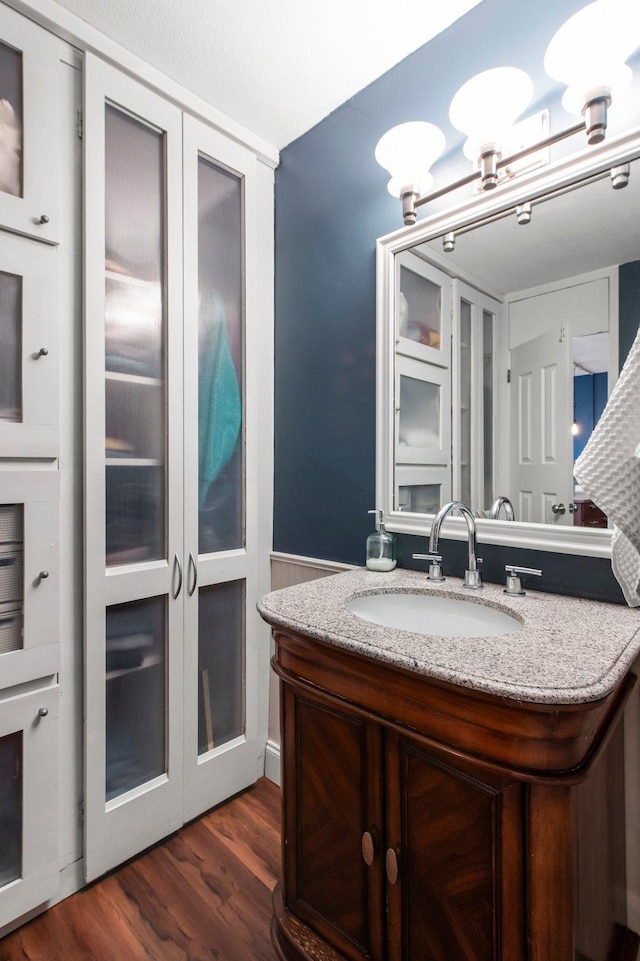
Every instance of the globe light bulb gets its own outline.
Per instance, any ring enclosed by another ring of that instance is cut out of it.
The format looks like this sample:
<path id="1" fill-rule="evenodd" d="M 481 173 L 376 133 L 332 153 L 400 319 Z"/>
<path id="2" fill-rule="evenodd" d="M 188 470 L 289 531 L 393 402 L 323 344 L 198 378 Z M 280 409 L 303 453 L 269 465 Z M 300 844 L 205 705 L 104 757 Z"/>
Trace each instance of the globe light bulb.
<path id="1" fill-rule="evenodd" d="M 567 85 L 563 98 L 563 106 L 569 113 L 580 114 L 588 103 L 597 99 L 608 98 L 609 102 L 618 97 L 631 84 L 632 72 L 625 62 L 640 43 L 640 3 L 636 0 L 595 0 L 566 21 L 554 35 L 545 53 L 544 68 L 549 77 Z"/>
<path id="2" fill-rule="evenodd" d="M 457 91 L 450 105 L 449 116 L 454 127 L 467 135 L 464 152 L 468 159 L 475 161 L 487 150 L 499 151 L 502 144 L 517 119 L 530 103 L 533 93 L 533 82 L 522 69 L 511 67 L 496 67 L 478 74 L 469 80 Z"/>
<path id="3" fill-rule="evenodd" d="M 403 188 L 408 187 L 413 193 L 424 194 L 429 190 L 434 180 L 429 169 L 444 149 L 446 141 L 443 132 L 435 125 L 425 122 L 408 122 L 393 127 L 380 138 L 375 149 L 375 160 L 392 175 L 387 188 L 391 195 L 398 198 L 404 193 Z"/>

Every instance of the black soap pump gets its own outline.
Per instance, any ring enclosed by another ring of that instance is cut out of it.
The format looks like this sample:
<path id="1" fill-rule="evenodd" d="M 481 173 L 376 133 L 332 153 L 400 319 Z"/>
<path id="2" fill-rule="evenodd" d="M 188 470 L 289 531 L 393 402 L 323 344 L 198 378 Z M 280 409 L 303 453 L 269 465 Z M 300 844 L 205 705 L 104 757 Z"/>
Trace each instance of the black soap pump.
<path id="1" fill-rule="evenodd" d="M 383 522 L 383 509 L 375 509 L 368 512 L 375 515 L 375 531 L 368 536 L 366 543 L 366 567 L 370 570 L 380 572 L 387 572 L 393 570 L 396 565 L 396 541 L 394 535 L 386 531 Z"/>

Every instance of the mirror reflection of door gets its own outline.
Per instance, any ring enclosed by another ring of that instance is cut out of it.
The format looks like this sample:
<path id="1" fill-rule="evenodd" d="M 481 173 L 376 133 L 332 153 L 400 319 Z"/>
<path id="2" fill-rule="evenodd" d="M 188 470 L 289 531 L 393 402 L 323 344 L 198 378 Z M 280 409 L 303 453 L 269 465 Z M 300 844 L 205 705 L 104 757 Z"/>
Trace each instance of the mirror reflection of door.
<path id="1" fill-rule="evenodd" d="M 572 458 L 568 441 L 571 429 L 570 339 L 561 324 L 557 329 L 525 342 L 511 351 L 510 404 L 511 461 L 512 469 L 510 498 L 519 521 L 566 525 L 571 523 L 570 507 L 573 501 Z"/>
<path id="2" fill-rule="evenodd" d="M 590 278 L 582 276 L 510 296 L 508 306 L 510 361 L 510 496 L 520 521 L 566 526 L 607 526 L 606 518 L 574 483 L 573 464 L 586 442 L 606 401 L 610 352 L 610 307 L 612 278 L 604 276 Z M 600 403 L 604 383 L 604 398 L 597 413 L 593 398 L 594 383 L 590 368 L 599 373 L 597 395 Z M 575 389 L 575 374 L 581 371 L 586 379 Z M 577 418 L 577 397 L 581 398 L 581 428 Z"/>

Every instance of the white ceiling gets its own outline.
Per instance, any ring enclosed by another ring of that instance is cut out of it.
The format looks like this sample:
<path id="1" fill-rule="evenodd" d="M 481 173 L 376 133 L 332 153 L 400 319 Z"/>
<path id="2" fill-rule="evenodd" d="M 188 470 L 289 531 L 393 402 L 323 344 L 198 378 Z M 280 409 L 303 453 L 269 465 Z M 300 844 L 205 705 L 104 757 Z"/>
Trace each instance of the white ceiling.
<path id="1" fill-rule="evenodd" d="M 319 0 L 108 0 L 57 0 L 67 9 L 279 149 L 304 133 L 339 106 L 477 4 L 480 0 Z"/>

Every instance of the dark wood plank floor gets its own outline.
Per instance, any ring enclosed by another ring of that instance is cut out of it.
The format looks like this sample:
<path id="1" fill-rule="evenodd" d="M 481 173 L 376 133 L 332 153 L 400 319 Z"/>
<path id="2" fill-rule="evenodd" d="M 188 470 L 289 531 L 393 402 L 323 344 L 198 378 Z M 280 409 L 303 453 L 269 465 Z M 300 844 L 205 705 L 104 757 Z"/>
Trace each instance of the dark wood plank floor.
<path id="1" fill-rule="evenodd" d="M 280 791 L 264 777 L 252 788 L 179 831 L 176 835 L 99 881 L 62 902 L 0 941 L 0 961 L 232 961 L 273 961 L 276 957 L 270 942 L 271 894 L 279 873 L 280 849 Z"/>

